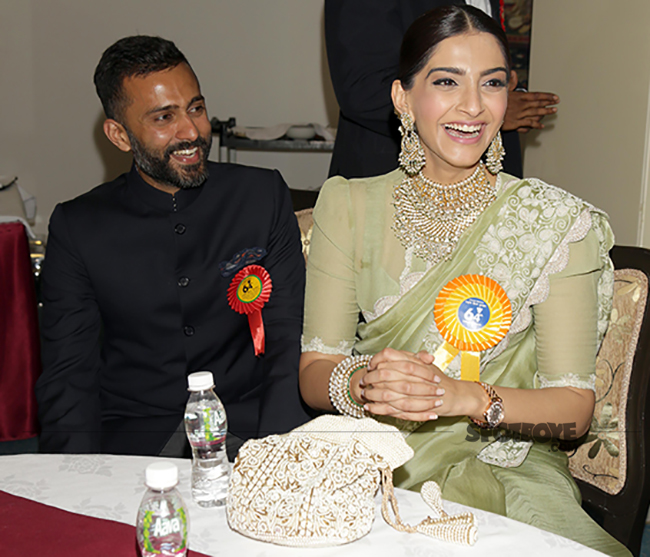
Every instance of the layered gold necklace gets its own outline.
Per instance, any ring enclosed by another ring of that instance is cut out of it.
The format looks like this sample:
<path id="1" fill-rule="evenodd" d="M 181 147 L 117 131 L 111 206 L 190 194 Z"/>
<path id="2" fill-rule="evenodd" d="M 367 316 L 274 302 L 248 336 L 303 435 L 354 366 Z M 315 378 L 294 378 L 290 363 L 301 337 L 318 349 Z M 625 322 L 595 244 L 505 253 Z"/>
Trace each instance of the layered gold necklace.
<path id="1" fill-rule="evenodd" d="M 432 264 L 449 259 L 461 235 L 496 198 L 496 189 L 489 182 L 484 164 L 480 162 L 472 175 L 464 180 L 455 184 L 443 185 L 432 181 L 419 173 L 412 177 L 406 176 L 393 192 L 395 210 L 392 228 L 405 249 L 412 247 L 414 254 Z"/>

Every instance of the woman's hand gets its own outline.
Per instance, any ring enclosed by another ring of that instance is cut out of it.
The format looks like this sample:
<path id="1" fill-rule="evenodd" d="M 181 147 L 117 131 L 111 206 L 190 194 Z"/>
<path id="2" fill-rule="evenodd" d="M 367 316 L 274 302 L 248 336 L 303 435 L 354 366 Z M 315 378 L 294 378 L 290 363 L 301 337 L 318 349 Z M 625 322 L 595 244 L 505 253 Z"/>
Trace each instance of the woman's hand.
<path id="1" fill-rule="evenodd" d="M 485 397 L 480 386 L 474 383 L 459 381 L 449 378 L 433 364 L 433 356 L 425 352 L 416 354 L 387 348 L 375 355 L 369 364 L 367 373 L 362 377 L 358 385 L 360 399 L 366 401 L 365 409 L 374 414 L 390 416 L 413 421 L 424 421 L 436 419 L 440 416 L 474 415 L 485 406 Z"/>

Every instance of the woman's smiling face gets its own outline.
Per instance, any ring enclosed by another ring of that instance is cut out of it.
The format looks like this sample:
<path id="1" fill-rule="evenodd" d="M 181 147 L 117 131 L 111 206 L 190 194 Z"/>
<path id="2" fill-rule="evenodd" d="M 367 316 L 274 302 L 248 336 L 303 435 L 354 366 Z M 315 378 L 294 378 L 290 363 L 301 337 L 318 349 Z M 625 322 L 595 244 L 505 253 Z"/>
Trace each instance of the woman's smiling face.
<path id="1" fill-rule="evenodd" d="M 412 87 L 407 91 L 402 88 L 401 82 L 397 81 L 393 84 L 393 101 L 398 112 L 409 112 L 415 122 L 426 157 L 426 164 L 423 173 L 430 178 L 443 184 L 458 181 L 470 175 L 502 124 L 507 104 L 508 72 L 505 59 L 497 39 L 489 33 L 471 32 L 448 38 L 439 43 L 423 68 L 414 78 Z"/>

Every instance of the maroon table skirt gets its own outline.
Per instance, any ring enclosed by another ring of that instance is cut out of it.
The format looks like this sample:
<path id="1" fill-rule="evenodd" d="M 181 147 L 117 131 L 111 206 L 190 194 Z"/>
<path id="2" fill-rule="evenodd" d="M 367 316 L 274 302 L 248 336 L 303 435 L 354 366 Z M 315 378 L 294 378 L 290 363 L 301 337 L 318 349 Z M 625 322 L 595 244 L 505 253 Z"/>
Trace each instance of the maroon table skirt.
<path id="1" fill-rule="evenodd" d="M 37 435 L 37 408 L 33 388 L 40 373 L 40 347 L 35 289 L 28 242 L 24 226 L 20 223 L 2 223 L 0 227 L 0 441 L 16 440 L 29 438 Z"/>
<path id="2" fill-rule="evenodd" d="M 127 524 L 76 514 L 0 491 L 0 554 L 4 557 L 44 556 L 51 557 L 135 557 L 140 555 L 137 547 L 135 527 Z M 204 554 L 189 550 L 188 557 L 206 557 Z"/>

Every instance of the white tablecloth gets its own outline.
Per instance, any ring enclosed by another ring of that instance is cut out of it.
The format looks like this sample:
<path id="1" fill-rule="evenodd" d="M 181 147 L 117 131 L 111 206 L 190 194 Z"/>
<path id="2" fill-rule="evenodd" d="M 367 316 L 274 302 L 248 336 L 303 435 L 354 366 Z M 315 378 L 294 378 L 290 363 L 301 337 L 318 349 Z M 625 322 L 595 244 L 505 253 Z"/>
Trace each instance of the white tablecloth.
<path id="1" fill-rule="evenodd" d="M 602 554 L 561 537 L 497 515 L 447 502 L 444 507 L 450 513 L 472 510 L 475 514 L 479 531 L 477 543 L 472 547 L 458 546 L 419 535 L 396 532 L 384 522 L 380 512 L 381 493 L 376 497 L 377 509 L 375 523 L 369 535 L 351 544 L 321 549 L 296 549 L 273 545 L 248 539 L 228 529 L 224 508 L 204 509 L 193 503 L 190 492 L 190 460 L 171 459 L 179 466 L 179 489 L 188 507 L 190 519 L 190 548 L 209 555 L 223 555 L 245 557 L 302 556 L 373 557 L 468 556 L 479 557 L 500 556 L 593 556 Z M 0 456 L 0 490 L 76 513 L 133 524 L 144 489 L 144 471 L 147 465 L 160 459 L 149 457 L 95 455 L 28 455 Z M 428 508 L 417 493 L 396 489 L 403 521 L 414 524 L 428 515 Z"/>

